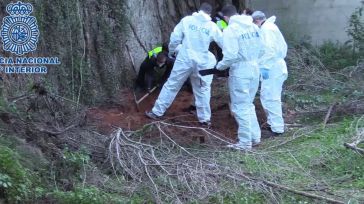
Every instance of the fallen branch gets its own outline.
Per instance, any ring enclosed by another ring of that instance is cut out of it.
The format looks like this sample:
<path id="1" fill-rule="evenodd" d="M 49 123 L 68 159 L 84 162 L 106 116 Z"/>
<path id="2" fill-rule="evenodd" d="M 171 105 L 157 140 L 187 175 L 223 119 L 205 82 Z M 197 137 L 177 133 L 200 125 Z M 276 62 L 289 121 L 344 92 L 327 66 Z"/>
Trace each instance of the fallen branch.
<path id="1" fill-rule="evenodd" d="M 293 134 L 292 138 L 286 140 L 276 145 L 275 145 L 268 147 L 265 149 L 264 150 L 274 149 L 275 148 L 280 147 L 295 140 L 304 136 L 306 136 L 310 133 L 311 133 L 316 130 L 321 128 L 317 127 L 309 127 L 303 128 L 297 131 Z M 300 130 L 302 132 L 303 130 L 303 133 L 299 134 Z M 313 128 L 312 130 L 308 130 L 311 128 Z"/>
<path id="2" fill-rule="evenodd" d="M 54 136 L 62 134 L 71 129 L 77 126 L 77 124 L 72 124 L 74 125 L 71 125 L 61 130 L 54 131 L 52 130 L 46 129 L 42 127 L 40 127 L 36 125 L 33 126 L 40 132 L 41 132 L 49 134 L 54 135 Z"/>
<path id="3" fill-rule="evenodd" d="M 330 106 L 324 120 L 323 124 L 323 128 L 325 128 L 328 121 L 335 106 L 336 106 L 337 102 L 334 103 L 334 104 Z"/>
<path id="4" fill-rule="evenodd" d="M 223 139 L 218 133 L 198 127 L 191 127 L 167 123 L 166 121 L 150 123 L 150 132 L 141 132 L 124 131 L 120 128 L 113 133 L 109 147 L 109 156 L 112 168 L 115 174 L 129 175 L 126 177 L 132 179 L 132 183 L 142 190 L 148 188 L 157 203 L 181 203 L 182 201 L 201 200 L 225 190 L 226 186 L 221 184 L 226 184 L 237 187 L 239 182 L 246 184 L 261 192 L 274 196 L 271 192 L 272 189 L 289 192 L 330 203 L 341 204 L 342 201 L 337 200 L 323 196 L 301 191 L 260 178 L 247 175 L 241 166 L 221 160 L 221 156 L 226 156 L 227 150 L 223 151 L 220 147 L 224 144 L 231 144 L 228 140 Z M 182 130 L 187 130 L 195 134 L 184 134 L 183 138 L 193 137 L 199 132 L 209 138 L 207 141 L 213 144 L 220 144 L 211 149 L 207 150 L 203 148 L 188 148 L 181 145 L 177 142 L 176 134 Z M 158 138 L 153 138 L 150 140 L 144 140 L 149 134 L 158 135 Z M 252 156 L 259 153 L 251 152 L 247 152 Z"/>
<path id="5" fill-rule="evenodd" d="M 364 143 L 364 130 L 362 127 L 362 126 L 364 123 L 364 114 L 363 116 L 359 118 L 356 122 L 355 127 L 353 123 L 352 126 L 353 127 L 354 127 L 356 132 L 355 133 L 355 137 L 353 138 L 353 142 L 349 143 L 344 143 L 344 146 L 349 149 L 351 149 L 355 151 L 360 154 L 364 155 L 364 149 L 358 147 L 359 144 Z"/>
<path id="6" fill-rule="evenodd" d="M 351 149 L 357 152 L 358 153 L 363 154 L 364 156 L 364 149 L 358 147 L 354 144 L 344 143 L 344 145 L 346 148 Z"/>
<path id="7" fill-rule="evenodd" d="M 329 111 L 328 110 L 327 108 L 318 110 L 315 110 L 303 112 L 299 112 L 298 111 L 297 116 L 309 116 L 313 115 L 322 116 L 327 116 L 329 112 L 331 113 L 329 115 L 329 117 L 347 115 L 360 115 L 364 114 L 364 100 L 354 100 L 356 101 L 351 101 L 341 104 L 334 104 L 335 111 L 333 112 L 335 113 L 334 115 L 331 109 L 331 112 L 330 109 L 331 105 L 329 108 Z"/>
<path id="8" fill-rule="evenodd" d="M 313 194 L 302 191 L 296 190 L 285 186 L 268 181 L 261 181 L 265 184 L 271 187 L 281 189 L 279 190 L 283 190 L 296 194 L 311 198 L 321 200 L 323 200 L 330 203 L 337 204 L 343 204 L 346 202 L 341 201 L 326 197 Z"/>
<path id="9" fill-rule="evenodd" d="M 302 124 L 295 124 L 297 123 L 290 124 L 286 123 L 285 126 L 289 128 L 301 128 L 305 126 Z"/>

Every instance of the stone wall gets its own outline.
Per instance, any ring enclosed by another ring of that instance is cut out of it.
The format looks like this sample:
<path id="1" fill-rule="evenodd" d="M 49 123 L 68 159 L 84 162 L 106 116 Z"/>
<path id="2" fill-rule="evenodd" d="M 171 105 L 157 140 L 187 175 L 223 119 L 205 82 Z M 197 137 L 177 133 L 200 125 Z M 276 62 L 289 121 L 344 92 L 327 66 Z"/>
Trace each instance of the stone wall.
<path id="1" fill-rule="evenodd" d="M 276 15 L 277 17 L 277 22 L 287 39 L 299 41 L 310 37 L 313 44 L 320 44 L 327 40 L 344 42 L 348 40 L 348 37 L 346 31 L 348 24 L 348 19 L 356 7 L 360 6 L 361 0 L 280 0 L 246 0 L 246 4 L 250 7 L 256 10 L 261 10 L 266 13 L 267 16 Z"/>

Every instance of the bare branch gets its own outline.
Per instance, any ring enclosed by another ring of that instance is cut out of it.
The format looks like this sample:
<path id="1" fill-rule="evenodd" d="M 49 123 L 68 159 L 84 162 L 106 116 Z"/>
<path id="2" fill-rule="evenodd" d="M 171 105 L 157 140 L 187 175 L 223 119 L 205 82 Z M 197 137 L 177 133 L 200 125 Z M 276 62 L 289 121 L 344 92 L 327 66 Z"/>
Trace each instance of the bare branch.
<path id="1" fill-rule="evenodd" d="M 363 156 L 364 154 L 364 149 L 358 147 L 354 144 L 344 143 L 344 145 L 346 148 L 351 149 L 357 152 L 358 153 L 362 154 Z"/>

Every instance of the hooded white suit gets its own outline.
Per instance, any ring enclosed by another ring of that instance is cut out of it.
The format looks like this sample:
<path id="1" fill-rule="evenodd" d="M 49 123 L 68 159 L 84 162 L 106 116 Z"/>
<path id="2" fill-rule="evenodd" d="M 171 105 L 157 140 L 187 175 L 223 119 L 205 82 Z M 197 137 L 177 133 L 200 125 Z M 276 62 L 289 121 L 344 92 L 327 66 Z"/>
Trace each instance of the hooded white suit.
<path id="1" fill-rule="evenodd" d="M 193 13 L 193 15 L 183 18 L 179 24 L 175 28 L 170 38 L 169 51 L 171 53 L 175 53 L 178 46 L 178 54 L 171 73 L 167 81 L 164 85 L 158 98 L 152 110 L 155 115 L 160 116 L 164 115 L 165 111 L 172 103 L 184 82 L 190 77 L 191 82 L 195 99 L 195 103 L 199 122 L 206 122 L 210 121 L 211 115 L 210 103 L 211 91 L 212 75 L 201 77 L 198 73 L 199 70 L 213 68 L 216 63 L 216 58 L 212 53 L 208 51 L 210 42 L 215 41 L 220 46 L 222 43 L 222 33 L 215 23 L 212 22 L 210 16 L 200 10 L 198 13 Z"/>
<path id="2" fill-rule="evenodd" d="M 216 68 L 222 70 L 230 67 L 229 76 L 229 86 L 231 102 L 231 109 L 239 126 L 238 131 L 239 142 L 238 145 L 240 148 L 249 149 L 252 147 L 252 143 L 260 143 L 261 133 L 255 111 L 255 107 L 253 103 L 259 84 L 259 71 L 258 60 L 264 50 L 260 30 L 253 22 L 252 16 L 238 15 L 233 15 L 229 21 L 229 26 L 223 31 L 223 59 L 217 64 Z"/>
<path id="3" fill-rule="evenodd" d="M 282 105 L 281 100 L 282 86 L 288 75 L 286 63 L 284 59 L 287 54 L 287 45 L 283 36 L 278 28 L 275 23 L 276 17 L 272 16 L 265 21 L 261 27 L 261 29 L 263 36 L 264 42 L 266 49 L 260 63 L 260 68 L 269 69 L 269 79 L 262 81 L 261 88 L 261 94 L 260 98 L 264 109 L 267 115 L 267 120 L 273 132 L 278 133 L 284 133 L 284 121 L 282 115 Z"/>

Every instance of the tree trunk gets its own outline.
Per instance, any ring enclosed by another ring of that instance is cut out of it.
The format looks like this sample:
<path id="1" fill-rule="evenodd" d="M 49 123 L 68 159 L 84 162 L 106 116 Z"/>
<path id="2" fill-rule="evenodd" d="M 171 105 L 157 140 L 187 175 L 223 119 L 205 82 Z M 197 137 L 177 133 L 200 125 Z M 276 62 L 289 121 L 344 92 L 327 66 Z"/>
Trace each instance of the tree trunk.
<path id="1" fill-rule="evenodd" d="M 102 0 L 65 0 L 61 1 L 43 0 L 30 0 L 34 8 L 32 15 L 37 18 L 40 34 L 37 51 L 23 56 L 56 56 L 60 58 L 62 65 L 48 66 L 48 75 L 7 75 L 3 74 L 6 96 L 13 96 L 18 95 L 27 90 L 30 83 L 37 82 L 44 82 L 53 93 L 65 96 L 75 101 L 80 101 L 89 104 L 114 100 L 121 87 L 131 87 L 136 74 L 133 70 L 131 61 L 125 45 L 129 47 L 137 69 L 149 50 L 155 46 L 164 42 L 168 42 L 170 34 L 181 18 L 197 10 L 201 2 L 200 0 Z M 240 4 L 241 1 L 217 0 L 208 1 L 217 9 L 221 9 L 223 4 L 230 3 Z M 5 0 L 0 3 L 0 18 L 6 17 L 6 5 L 13 1 Z M 0 55 L 10 57 L 17 57 L 1 50 Z"/>

